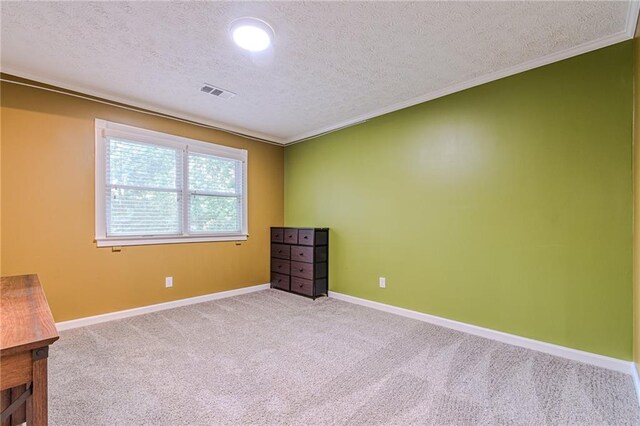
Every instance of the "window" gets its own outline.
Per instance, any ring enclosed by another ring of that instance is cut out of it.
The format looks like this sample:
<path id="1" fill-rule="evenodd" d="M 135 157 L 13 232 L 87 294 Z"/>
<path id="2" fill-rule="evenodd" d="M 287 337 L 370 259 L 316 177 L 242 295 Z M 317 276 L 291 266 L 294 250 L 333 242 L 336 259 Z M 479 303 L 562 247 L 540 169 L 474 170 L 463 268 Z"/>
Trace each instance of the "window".
<path id="1" fill-rule="evenodd" d="M 96 120 L 96 240 L 98 246 L 134 245 L 185 242 L 242 240 L 247 239 L 247 207 L 246 179 L 247 151 L 222 146 L 100 120 Z"/>

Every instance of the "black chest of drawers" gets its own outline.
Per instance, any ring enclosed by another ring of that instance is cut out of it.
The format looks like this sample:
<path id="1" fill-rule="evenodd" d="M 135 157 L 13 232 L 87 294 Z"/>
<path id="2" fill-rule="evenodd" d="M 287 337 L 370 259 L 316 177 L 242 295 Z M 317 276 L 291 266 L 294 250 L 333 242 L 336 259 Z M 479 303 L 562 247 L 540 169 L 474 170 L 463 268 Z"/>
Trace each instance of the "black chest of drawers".
<path id="1" fill-rule="evenodd" d="M 314 298 L 328 294 L 328 258 L 329 228 L 301 228 L 271 227 L 271 287 Z"/>

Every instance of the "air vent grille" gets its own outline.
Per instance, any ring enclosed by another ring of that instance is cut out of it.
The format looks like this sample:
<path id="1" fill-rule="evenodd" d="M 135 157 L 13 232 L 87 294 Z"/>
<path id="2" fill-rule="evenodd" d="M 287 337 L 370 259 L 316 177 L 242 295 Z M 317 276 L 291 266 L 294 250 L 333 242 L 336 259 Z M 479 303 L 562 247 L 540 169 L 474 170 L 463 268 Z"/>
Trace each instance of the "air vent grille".
<path id="1" fill-rule="evenodd" d="M 218 97 L 224 99 L 228 99 L 233 98 L 236 94 L 227 90 L 218 87 L 205 83 L 201 89 L 202 92 Z"/>

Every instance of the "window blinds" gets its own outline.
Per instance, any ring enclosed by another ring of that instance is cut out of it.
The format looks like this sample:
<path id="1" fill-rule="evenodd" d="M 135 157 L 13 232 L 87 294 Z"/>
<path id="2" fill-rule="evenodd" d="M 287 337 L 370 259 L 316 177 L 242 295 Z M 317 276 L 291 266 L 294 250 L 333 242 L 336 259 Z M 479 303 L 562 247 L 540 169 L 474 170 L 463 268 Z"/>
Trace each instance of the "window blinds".
<path id="1" fill-rule="evenodd" d="M 242 162 L 237 160 L 222 158 L 210 155 L 189 152 L 188 156 L 189 202 L 189 231 L 194 233 L 225 232 L 239 232 L 241 228 L 242 208 Z"/>
<path id="2" fill-rule="evenodd" d="M 155 235 L 177 235 L 182 233 L 182 217 L 181 198 L 183 174 L 182 170 L 183 162 L 181 149 L 114 138 L 108 138 L 105 154 L 106 166 L 106 228 L 107 236 Z"/>
<path id="3" fill-rule="evenodd" d="M 191 152 L 188 146 L 175 146 L 130 140 L 121 137 L 107 136 L 105 143 L 105 213 L 107 237 L 236 234 L 242 232 L 243 212 L 243 162 L 233 158 L 225 158 L 201 152 Z"/>

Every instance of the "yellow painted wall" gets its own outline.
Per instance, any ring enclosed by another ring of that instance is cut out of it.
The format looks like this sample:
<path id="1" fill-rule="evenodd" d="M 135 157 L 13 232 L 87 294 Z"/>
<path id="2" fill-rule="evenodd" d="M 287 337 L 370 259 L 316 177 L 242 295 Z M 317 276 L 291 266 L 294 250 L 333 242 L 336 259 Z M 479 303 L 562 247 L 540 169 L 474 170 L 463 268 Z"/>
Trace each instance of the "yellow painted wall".
<path id="1" fill-rule="evenodd" d="M 62 321 L 269 282 L 269 227 L 283 224 L 283 148 L 189 124 L 31 88 L 2 83 L 0 97 L 2 126 L 1 131 L 1 275 L 39 273 L 56 321 Z M 248 150 L 249 240 L 239 245 L 233 242 L 197 243 L 123 247 L 121 252 L 112 252 L 110 248 L 96 248 L 94 241 L 94 118 L 102 119 Z M 174 276 L 174 287 L 168 290 L 164 287 L 164 276 Z"/>

